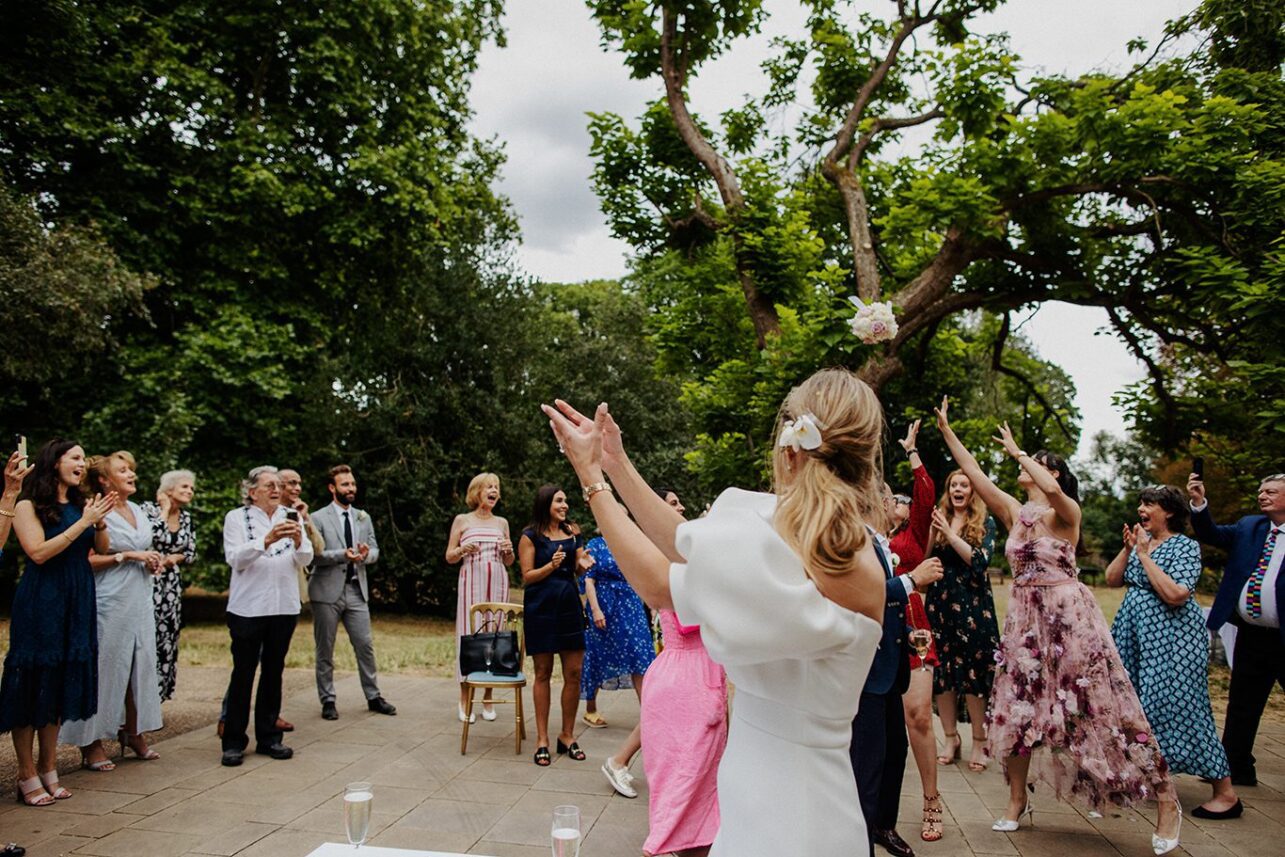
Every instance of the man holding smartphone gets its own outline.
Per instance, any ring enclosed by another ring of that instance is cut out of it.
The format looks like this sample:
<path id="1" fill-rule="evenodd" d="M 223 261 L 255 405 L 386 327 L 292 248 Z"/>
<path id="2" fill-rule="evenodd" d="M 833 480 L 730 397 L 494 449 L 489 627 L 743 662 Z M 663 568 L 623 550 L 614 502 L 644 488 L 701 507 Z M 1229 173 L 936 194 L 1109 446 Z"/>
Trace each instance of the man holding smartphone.
<path id="1" fill-rule="evenodd" d="M 264 466 L 252 469 L 244 485 L 245 505 L 226 514 L 223 528 L 225 557 L 231 569 L 227 615 L 234 669 L 228 685 L 226 721 L 222 738 L 222 765 L 241 765 L 246 747 L 251 693 L 256 670 L 260 675 L 254 714 L 256 752 L 280 760 L 292 758 L 293 751 L 282 743 L 282 732 L 279 726 L 284 662 L 301 608 L 296 566 L 312 562 L 313 550 L 295 511 L 281 505 L 282 489 L 277 467 Z"/>
<path id="2" fill-rule="evenodd" d="M 1285 472 L 1268 475 L 1260 483 L 1256 497 L 1260 514 L 1244 516 L 1232 524 L 1217 524 L 1209 511 L 1203 478 L 1203 461 L 1196 461 L 1187 484 L 1195 536 L 1202 543 L 1223 549 L 1229 556 L 1208 619 L 1208 627 L 1216 632 L 1229 621 L 1238 627 L 1223 736 L 1233 785 L 1256 786 L 1257 778 L 1253 749 L 1262 713 L 1275 684 L 1285 687 L 1285 627 L 1281 620 L 1285 602 L 1285 575 L 1281 575 L 1285 554 Z M 1208 813 L 1197 807 L 1196 816 L 1215 819 L 1236 816 L 1222 813 Z"/>
<path id="3" fill-rule="evenodd" d="M 316 648 L 316 682 L 324 720 L 338 719 L 333 673 L 333 652 L 339 621 L 343 622 L 356 656 L 362 689 L 370 711 L 395 716 L 396 710 L 379 692 L 370 620 L 367 567 L 378 561 L 379 551 L 370 515 L 354 506 L 358 485 L 350 467 L 341 463 L 330 469 L 329 490 L 334 501 L 312 517 L 325 546 L 316 556 L 308 586 L 313 616 L 314 637 Z"/>

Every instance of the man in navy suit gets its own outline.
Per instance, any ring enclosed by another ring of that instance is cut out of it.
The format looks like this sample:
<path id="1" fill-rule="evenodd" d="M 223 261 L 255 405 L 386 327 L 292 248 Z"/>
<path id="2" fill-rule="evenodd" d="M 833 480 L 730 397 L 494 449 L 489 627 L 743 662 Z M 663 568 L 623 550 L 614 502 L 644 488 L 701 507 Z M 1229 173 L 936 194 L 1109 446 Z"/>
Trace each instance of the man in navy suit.
<path id="1" fill-rule="evenodd" d="M 907 642 L 906 608 L 909 594 L 914 588 L 923 588 L 943 577 L 940 559 L 928 558 L 907 575 L 895 576 L 888 560 L 886 547 L 877 541 L 876 550 L 886 575 L 886 596 L 882 638 L 866 680 L 855 719 L 850 754 L 873 855 L 873 843 L 880 844 L 896 857 L 914 857 L 914 851 L 895 830 L 902 782 L 907 758 L 908 743 L 902 698 L 909 685 L 910 673 Z"/>
<path id="2" fill-rule="evenodd" d="M 1216 631 L 1229 620 L 1238 627 L 1223 739 L 1234 785 L 1255 786 L 1257 781 L 1253 748 L 1260 719 L 1273 685 L 1279 683 L 1285 689 L 1285 631 L 1281 622 L 1281 612 L 1285 607 L 1285 575 L 1280 574 L 1285 553 L 1285 473 L 1270 475 L 1261 482 L 1257 497 L 1261 514 L 1246 516 L 1231 525 L 1217 525 L 1211 516 L 1200 475 L 1191 474 L 1187 486 L 1191 503 L 1193 531 L 1200 542 L 1226 550 L 1229 557 L 1207 622 L 1210 629 Z"/>

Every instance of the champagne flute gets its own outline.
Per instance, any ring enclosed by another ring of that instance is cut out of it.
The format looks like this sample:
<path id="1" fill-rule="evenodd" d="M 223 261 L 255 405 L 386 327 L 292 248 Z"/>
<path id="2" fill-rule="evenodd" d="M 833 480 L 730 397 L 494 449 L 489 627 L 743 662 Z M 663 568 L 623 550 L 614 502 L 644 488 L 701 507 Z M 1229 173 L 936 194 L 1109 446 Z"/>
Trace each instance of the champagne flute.
<path id="1" fill-rule="evenodd" d="M 346 832 L 349 843 L 357 847 L 363 845 L 368 837 L 373 797 L 372 785 L 367 782 L 356 782 L 348 785 L 345 790 L 344 801 L 344 815 Z"/>
<path id="2" fill-rule="evenodd" d="M 908 636 L 909 641 L 921 661 L 921 667 L 925 672 L 930 668 L 926 661 L 927 655 L 932 642 L 932 633 L 929 629 L 917 628 L 912 630 Z"/>
<path id="3" fill-rule="evenodd" d="M 572 805 L 556 806 L 553 811 L 552 832 L 552 851 L 553 857 L 578 857 L 581 838 L 580 812 L 578 807 Z"/>

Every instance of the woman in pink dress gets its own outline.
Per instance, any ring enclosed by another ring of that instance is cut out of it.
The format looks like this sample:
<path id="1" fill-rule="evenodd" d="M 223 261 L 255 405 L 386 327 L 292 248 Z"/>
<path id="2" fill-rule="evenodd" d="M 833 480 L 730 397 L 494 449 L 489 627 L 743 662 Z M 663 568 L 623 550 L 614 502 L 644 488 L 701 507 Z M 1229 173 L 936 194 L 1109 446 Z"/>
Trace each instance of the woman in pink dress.
<path id="1" fill-rule="evenodd" d="M 936 418 L 948 448 L 994 516 L 1009 529 L 1006 551 L 1014 581 L 1001 640 L 987 721 L 987 757 L 999 759 L 1011 789 L 1006 813 L 992 825 L 995 831 L 1013 832 L 1033 810 L 1027 786 L 1030 775 L 1050 787 L 1058 799 L 1072 799 L 1099 813 L 1110 804 L 1124 808 L 1146 800 L 1158 800 L 1158 821 L 1151 841 L 1157 856 L 1177 848 L 1182 815 L 1164 758 L 1092 593 L 1078 580 L 1074 549 L 1079 540 L 1081 515 L 1075 479 L 1063 458 L 1041 450 L 1032 457 L 1018 447 L 1006 423 L 995 438 L 1020 465 L 1018 481 L 1029 499 L 1024 505 L 993 484 L 952 430 L 947 419 L 948 400 L 944 398 Z"/>
<path id="2" fill-rule="evenodd" d="M 459 579 L 456 618 L 456 635 L 457 645 L 455 663 L 456 677 L 461 686 L 458 717 L 462 723 L 465 719 L 466 692 L 459 666 L 458 638 L 469 633 L 469 611 L 476 602 L 507 602 L 509 594 L 509 576 L 507 566 L 514 562 L 514 552 L 507 520 L 494 514 L 494 509 L 501 497 L 499 477 L 493 473 L 479 473 L 470 482 L 465 496 L 470 512 L 456 516 L 452 525 L 445 557 L 450 565 L 462 561 Z M 482 714 L 483 720 L 492 721 L 497 717 L 491 702 L 493 692 L 487 688 L 484 692 Z"/>
<path id="3" fill-rule="evenodd" d="M 644 768 L 650 790 L 649 833 L 643 847 L 644 855 L 676 854 L 693 857 L 706 854 L 719 829 L 717 774 L 728 734 L 726 674 L 709 656 L 702 642 L 699 626 L 681 626 L 672 610 L 661 610 L 659 614 L 665 647 L 647 671 L 642 693 L 641 736 L 644 752 Z"/>

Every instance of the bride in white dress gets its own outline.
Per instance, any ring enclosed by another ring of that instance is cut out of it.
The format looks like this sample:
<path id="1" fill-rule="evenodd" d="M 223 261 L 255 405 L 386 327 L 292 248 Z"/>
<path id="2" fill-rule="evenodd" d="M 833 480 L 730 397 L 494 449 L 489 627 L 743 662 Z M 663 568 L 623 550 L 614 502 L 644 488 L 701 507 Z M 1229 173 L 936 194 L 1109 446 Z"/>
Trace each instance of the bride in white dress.
<path id="1" fill-rule="evenodd" d="M 881 634 L 886 578 L 865 522 L 878 523 L 883 476 L 881 464 L 882 410 L 872 390 L 849 371 L 832 369 L 818 372 L 790 393 L 780 409 L 774 460 L 774 495 L 727 489 L 703 519 L 687 523 L 648 487 L 624 453 L 620 432 L 603 403 L 590 420 L 562 401 L 544 408 L 559 441 L 585 487 L 587 501 L 623 573 L 642 598 L 655 609 L 673 608 L 683 624 L 700 625 L 706 648 L 736 686 L 728 742 L 718 773 L 721 828 L 709 852 L 712 857 L 767 857 L 857 854 L 868 842 L 848 749 L 861 691 Z M 609 478 L 638 524 L 615 499 L 604 478 Z"/>

